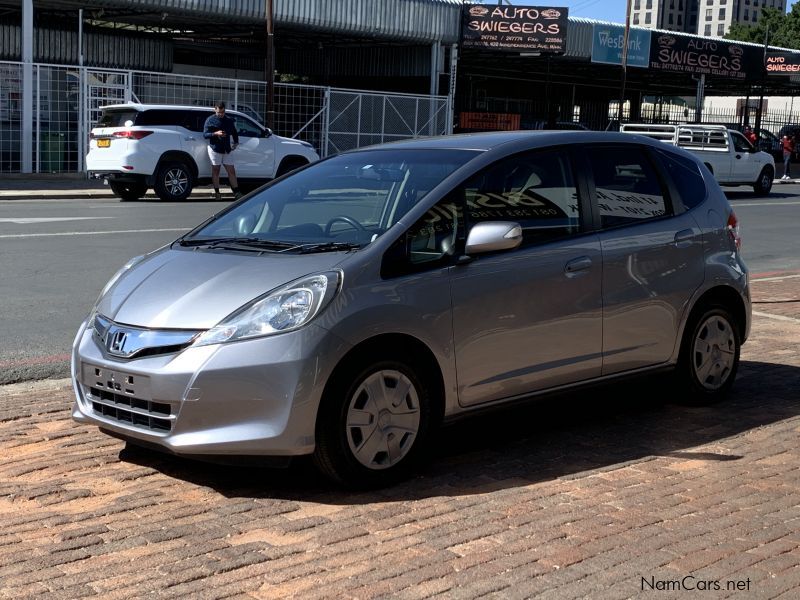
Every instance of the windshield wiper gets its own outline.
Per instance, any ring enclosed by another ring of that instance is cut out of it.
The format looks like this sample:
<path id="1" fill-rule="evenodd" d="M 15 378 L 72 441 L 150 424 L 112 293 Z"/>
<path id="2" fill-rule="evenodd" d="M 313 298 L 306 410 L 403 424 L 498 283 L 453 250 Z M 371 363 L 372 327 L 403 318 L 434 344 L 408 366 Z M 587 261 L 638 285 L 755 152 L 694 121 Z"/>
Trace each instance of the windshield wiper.
<path id="1" fill-rule="evenodd" d="M 283 250 L 292 249 L 298 246 L 294 243 L 265 239 L 254 237 L 221 237 L 219 238 L 191 239 L 180 239 L 179 244 L 185 247 L 206 247 L 210 248 L 221 247 L 246 247 L 247 249 L 270 250 Z"/>
<path id="2" fill-rule="evenodd" d="M 301 253 L 327 252 L 332 251 L 345 251 L 358 249 L 362 247 L 362 244 L 347 242 L 327 242 L 325 243 L 319 243 L 303 244 L 298 246 L 297 250 Z"/>

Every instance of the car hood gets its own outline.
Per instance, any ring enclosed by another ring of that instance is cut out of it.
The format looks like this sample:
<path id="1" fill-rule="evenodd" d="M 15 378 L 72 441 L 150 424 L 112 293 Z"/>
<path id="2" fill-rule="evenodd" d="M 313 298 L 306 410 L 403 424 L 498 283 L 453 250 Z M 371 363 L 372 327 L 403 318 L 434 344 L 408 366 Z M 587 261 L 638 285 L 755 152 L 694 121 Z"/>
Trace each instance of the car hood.
<path id="1" fill-rule="evenodd" d="M 98 302 L 97 312 L 117 323 L 146 328 L 173 329 L 208 329 L 245 304 L 271 290 L 309 274 L 330 270 L 343 260 L 345 255 L 339 252 L 310 254 L 286 254 L 264 255 L 216 250 L 165 249 L 148 257 L 124 273 L 113 286 Z"/>

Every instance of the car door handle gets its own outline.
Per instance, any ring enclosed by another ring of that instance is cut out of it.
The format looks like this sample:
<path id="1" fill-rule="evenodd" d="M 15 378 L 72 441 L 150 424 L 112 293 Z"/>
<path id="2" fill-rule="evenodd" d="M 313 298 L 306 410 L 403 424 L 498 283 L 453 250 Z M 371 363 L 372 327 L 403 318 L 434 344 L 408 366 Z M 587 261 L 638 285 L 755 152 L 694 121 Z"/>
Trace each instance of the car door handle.
<path id="1" fill-rule="evenodd" d="M 184 140 L 187 141 L 195 141 L 195 138 L 193 137 L 185 137 Z"/>
<path id="2" fill-rule="evenodd" d="M 674 239 L 676 247 L 680 248 L 687 247 L 691 244 L 694 234 L 691 229 L 686 229 L 680 231 L 675 234 Z"/>
<path id="3" fill-rule="evenodd" d="M 739 154 L 738 154 L 734 157 L 737 159 L 741 159 L 742 156 Z"/>
<path id="4" fill-rule="evenodd" d="M 592 260 L 587 256 L 583 256 L 569 261 L 566 265 L 564 271 L 567 277 L 574 277 L 590 269 L 592 265 Z"/>

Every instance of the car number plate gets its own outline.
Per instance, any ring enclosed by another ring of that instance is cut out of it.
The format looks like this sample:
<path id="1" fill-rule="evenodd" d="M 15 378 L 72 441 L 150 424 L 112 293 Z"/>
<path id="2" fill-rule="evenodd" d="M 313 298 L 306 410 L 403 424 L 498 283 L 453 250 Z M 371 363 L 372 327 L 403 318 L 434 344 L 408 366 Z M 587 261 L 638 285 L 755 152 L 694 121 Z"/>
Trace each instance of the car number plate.
<path id="1" fill-rule="evenodd" d="M 97 142 L 97 147 L 100 148 L 105 148 L 110 147 L 110 144 L 111 140 L 109 139 L 98 139 Z"/>

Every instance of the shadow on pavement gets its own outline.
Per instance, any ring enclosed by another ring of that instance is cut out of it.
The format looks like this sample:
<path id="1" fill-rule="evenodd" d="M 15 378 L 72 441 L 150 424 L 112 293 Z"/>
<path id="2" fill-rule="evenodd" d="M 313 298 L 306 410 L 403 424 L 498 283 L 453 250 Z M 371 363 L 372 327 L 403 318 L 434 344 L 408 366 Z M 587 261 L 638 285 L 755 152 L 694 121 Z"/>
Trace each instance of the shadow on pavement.
<path id="1" fill-rule="evenodd" d="M 694 407 L 672 402 L 661 377 L 645 378 L 548 399 L 458 422 L 441 431 L 428 463 L 419 468 L 414 478 L 389 488 L 364 493 L 339 490 L 315 471 L 308 460 L 295 461 L 287 470 L 206 464 L 129 446 L 120 453 L 121 460 L 156 469 L 166 475 L 212 488 L 227 497 L 292 499 L 338 505 L 404 500 L 438 496 L 461 496 L 573 476 L 591 469 L 617 468 L 627 462 L 666 456 L 683 459 L 730 461 L 742 458 L 734 454 L 692 449 L 800 414 L 800 398 L 796 391 L 800 368 L 782 364 L 743 361 L 735 387 L 726 401 L 715 406 Z"/>

